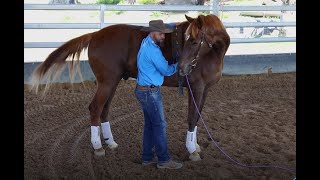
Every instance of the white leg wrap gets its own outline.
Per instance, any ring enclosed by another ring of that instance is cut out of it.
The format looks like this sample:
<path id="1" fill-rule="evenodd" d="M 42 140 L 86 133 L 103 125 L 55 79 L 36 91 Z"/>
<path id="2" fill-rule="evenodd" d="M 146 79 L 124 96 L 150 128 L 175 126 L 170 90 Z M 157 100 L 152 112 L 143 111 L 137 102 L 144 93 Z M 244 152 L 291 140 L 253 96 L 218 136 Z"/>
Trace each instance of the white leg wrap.
<path id="1" fill-rule="evenodd" d="M 108 122 L 103 122 L 105 123 L 101 123 L 102 130 L 103 136 L 104 139 L 106 144 L 109 144 L 107 145 L 111 148 L 115 148 L 119 145 L 114 141 L 113 136 L 111 130 L 110 123 Z"/>
<path id="2" fill-rule="evenodd" d="M 91 142 L 94 149 L 98 149 L 102 148 L 102 146 L 100 136 L 100 127 L 98 126 L 91 126 Z"/>
<path id="3" fill-rule="evenodd" d="M 186 146 L 187 149 L 190 154 L 196 151 L 195 136 L 195 132 L 193 132 L 187 131 Z"/>

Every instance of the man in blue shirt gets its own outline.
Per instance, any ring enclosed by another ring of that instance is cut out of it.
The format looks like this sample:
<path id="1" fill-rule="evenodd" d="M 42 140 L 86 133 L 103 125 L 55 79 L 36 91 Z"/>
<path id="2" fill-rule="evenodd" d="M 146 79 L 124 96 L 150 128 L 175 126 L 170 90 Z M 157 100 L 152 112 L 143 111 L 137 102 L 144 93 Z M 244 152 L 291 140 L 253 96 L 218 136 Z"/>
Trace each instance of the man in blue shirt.
<path id="1" fill-rule="evenodd" d="M 137 57 L 137 68 L 138 66 L 137 85 L 135 91 L 135 95 L 140 103 L 143 110 L 144 116 L 143 148 L 142 158 L 143 162 L 142 165 L 147 165 L 157 163 L 157 168 L 178 169 L 182 167 L 182 163 L 179 163 L 172 160 L 169 154 L 167 146 L 166 129 L 166 121 L 164 115 L 162 97 L 160 87 L 164 81 L 164 76 L 170 76 L 176 73 L 177 69 L 177 64 L 168 65 L 168 62 L 163 55 L 159 46 L 161 46 L 165 39 L 165 33 L 170 33 L 173 29 L 166 28 L 162 20 L 153 20 L 149 22 L 149 27 L 142 28 L 143 31 L 148 31 L 149 33 L 147 37 L 143 39 Z M 172 22 L 169 26 L 175 26 Z"/>

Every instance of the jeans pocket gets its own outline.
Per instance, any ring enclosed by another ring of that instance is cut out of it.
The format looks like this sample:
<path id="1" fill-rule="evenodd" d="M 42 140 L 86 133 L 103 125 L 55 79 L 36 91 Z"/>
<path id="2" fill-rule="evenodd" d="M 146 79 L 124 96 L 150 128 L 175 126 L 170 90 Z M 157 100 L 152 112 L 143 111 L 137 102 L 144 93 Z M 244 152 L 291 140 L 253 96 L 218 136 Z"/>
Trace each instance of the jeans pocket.
<path id="1" fill-rule="evenodd" d="M 135 95 L 138 101 L 142 104 L 146 104 L 148 99 L 147 96 L 146 92 L 141 91 L 136 89 L 135 91 Z"/>

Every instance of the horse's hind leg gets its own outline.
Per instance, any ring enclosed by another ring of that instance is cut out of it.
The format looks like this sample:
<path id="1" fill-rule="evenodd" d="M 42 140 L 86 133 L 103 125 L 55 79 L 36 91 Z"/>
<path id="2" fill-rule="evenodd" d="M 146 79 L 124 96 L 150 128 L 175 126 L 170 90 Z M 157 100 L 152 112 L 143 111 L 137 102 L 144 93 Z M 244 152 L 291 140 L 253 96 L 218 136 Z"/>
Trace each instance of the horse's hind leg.
<path id="1" fill-rule="evenodd" d="M 101 132 L 100 125 L 100 115 L 102 111 L 104 104 L 108 95 L 107 94 L 108 89 L 106 85 L 98 83 L 98 85 L 96 93 L 92 101 L 89 106 L 90 115 L 91 123 L 91 142 L 94 149 L 94 151 L 95 155 L 102 156 L 104 156 L 105 155 L 105 151 L 102 147 L 101 139 L 100 136 Z"/>
<path id="2" fill-rule="evenodd" d="M 111 93 L 107 100 L 107 101 L 104 106 L 101 115 L 101 119 L 102 121 L 101 125 L 103 137 L 105 142 L 108 146 L 112 150 L 118 147 L 118 145 L 114 140 L 112 133 L 110 124 L 107 118 L 109 113 L 110 105 L 116 90 L 117 84 L 112 88 L 112 89 Z"/>
<path id="3" fill-rule="evenodd" d="M 119 81 L 115 82 L 105 80 L 108 78 L 105 74 L 103 81 L 98 79 L 97 84 L 97 90 L 95 95 L 92 101 L 89 106 L 90 115 L 91 119 L 91 142 L 94 149 L 94 153 L 99 156 L 103 156 L 105 155 L 105 151 L 102 147 L 101 139 L 100 136 L 101 132 L 100 127 L 100 122 L 101 124 L 100 118 L 104 107 L 109 98 L 113 93 L 114 87 Z"/>

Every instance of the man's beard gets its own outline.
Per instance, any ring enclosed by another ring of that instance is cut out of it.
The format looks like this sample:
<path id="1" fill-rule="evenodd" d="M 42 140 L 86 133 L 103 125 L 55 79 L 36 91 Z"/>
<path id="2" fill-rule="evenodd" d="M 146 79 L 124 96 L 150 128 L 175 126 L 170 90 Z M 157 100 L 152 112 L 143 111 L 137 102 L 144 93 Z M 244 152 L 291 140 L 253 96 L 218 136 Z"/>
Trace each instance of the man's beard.
<path id="1" fill-rule="evenodd" d="M 165 43 L 164 45 L 164 41 L 159 42 L 159 40 L 156 44 L 161 47 L 164 47 Z"/>

